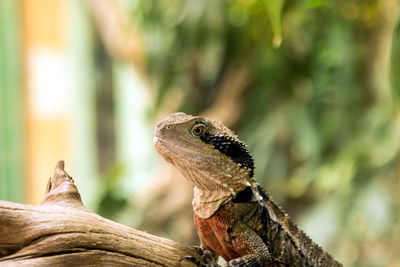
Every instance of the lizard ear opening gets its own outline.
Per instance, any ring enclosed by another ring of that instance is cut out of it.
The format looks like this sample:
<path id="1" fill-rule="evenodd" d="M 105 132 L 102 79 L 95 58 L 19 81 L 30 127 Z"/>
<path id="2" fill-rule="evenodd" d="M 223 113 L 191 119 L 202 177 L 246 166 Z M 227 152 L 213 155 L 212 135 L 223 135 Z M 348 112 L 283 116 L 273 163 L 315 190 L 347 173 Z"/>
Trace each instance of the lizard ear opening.
<path id="1" fill-rule="evenodd" d="M 240 164 L 244 168 L 248 168 L 250 171 L 250 177 L 252 177 L 254 173 L 254 161 L 247 148 L 245 144 L 232 138 L 228 136 L 212 135 L 214 134 L 206 133 L 199 137 L 204 142 L 213 145 L 215 149 L 216 149 L 233 160 L 236 163 Z"/>

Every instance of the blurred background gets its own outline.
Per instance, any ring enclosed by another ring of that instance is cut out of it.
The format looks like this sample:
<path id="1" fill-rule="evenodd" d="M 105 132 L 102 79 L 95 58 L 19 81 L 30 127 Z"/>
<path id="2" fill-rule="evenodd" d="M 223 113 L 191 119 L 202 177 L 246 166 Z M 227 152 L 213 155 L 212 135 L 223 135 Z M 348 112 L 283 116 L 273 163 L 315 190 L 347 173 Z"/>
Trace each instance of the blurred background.
<path id="1" fill-rule="evenodd" d="M 399 110 L 400 54 L 399 1 L 393 0 L 152 0 L 0 0 L 0 199 L 30 204 L 39 204 L 44 193 L 47 180 L 59 158 L 66 160 L 66 169 L 74 178 L 86 206 L 106 217 L 137 228 L 190 245 L 198 244 L 191 209 L 192 186 L 155 153 L 152 143 L 154 124 L 171 112 L 182 111 L 191 114 L 200 114 L 222 121 L 236 132 L 247 144 L 256 161 L 255 178 L 311 237 L 347 266 L 400 266 L 400 115 Z"/>

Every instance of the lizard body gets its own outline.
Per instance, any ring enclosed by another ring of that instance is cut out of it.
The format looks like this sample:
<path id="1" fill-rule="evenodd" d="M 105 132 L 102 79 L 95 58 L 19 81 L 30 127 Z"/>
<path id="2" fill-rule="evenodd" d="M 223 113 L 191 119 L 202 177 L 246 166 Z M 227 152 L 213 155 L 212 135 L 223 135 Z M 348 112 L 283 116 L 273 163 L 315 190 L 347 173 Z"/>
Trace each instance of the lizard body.
<path id="1" fill-rule="evenodd" d="M 193 202 L 194 218 L 201 243 L 204 248 L 222 257 L 228 262 L 228 266 L 343 266 L 315 243 L 294 224 L 289 217 L 253 179 L 254 169 L 254 162 L 245 144 L 240 141 L 236 135 L 221 123 L 198 116 L 192 116 L 181 113 L 173 113 L 156 125 L 154 141 L 155 148 L 167 161 L 173 165 L 188 179 L 194 184 L 194 197 Z"/>

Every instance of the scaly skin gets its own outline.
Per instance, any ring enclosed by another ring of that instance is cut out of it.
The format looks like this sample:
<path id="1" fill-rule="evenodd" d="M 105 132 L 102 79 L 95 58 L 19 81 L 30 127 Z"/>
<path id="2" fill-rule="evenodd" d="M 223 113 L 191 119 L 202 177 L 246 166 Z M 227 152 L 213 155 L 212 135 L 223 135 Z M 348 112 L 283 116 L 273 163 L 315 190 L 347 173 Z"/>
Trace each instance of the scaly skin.
<path id="1" fill-rule="evenodd" d="M 181 113 L 173 113 L 159 123 L 156 128 L 154 142 L 155 148 L 168 162 L 172 164 L 188 179 L 194 184 L 194 194 L 193 205 L 195 222 L 202 246 L 225 259 L 228 266 L 343 266 L 317 245 L 293 223 L 289 217 L 264 191 L 253 179 L 254 167 L 253 160 L 246 147 L 233 132 L 218 122 L 206 119 L 199 116 L 192 116 Z M 208 262 L 188 257 L 202 266 L 218 266 L 213 262 L 209 260 L 213 257 L 205 257 Z"/>

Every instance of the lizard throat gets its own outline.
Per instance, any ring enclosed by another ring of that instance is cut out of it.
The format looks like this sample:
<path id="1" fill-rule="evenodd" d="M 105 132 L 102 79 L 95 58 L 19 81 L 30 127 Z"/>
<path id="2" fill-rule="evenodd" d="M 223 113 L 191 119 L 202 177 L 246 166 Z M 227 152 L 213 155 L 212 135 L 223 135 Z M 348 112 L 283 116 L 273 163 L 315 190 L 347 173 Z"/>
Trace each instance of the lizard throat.
<path id="1" fill-rule="evenodd" d="M 174 162 L 183 176 L 194 184 L 194 188 L 193 209 L 196 214 L 202 218 L 207 218 L 211 216 L 224 204 L 232 199 L 249 184 L 249 171 L 241 168 L 235 165 L 233 170 L 231 171 L 237 175 L 231 175 L 225 172 L 215 172 L 211 173 L 207 170 L 203 170 L 200 168 L 186 168 L 179 164 L 179 162 Z"/>
<path id="2" fill-rule="evenodd" d="M 232 192 L 228 190 L 222 191 L 204 191 L 196 186 L 194 188 L 194 197 L 192 202 L 193 210 L 199 217 L 203 218 L 207 218 L 211 217 L 214 213 L 218 211 L 219 208 L 231 200 L 236 196 L 236 193 L 232 193 Z M 241 190 L 243 190 L 246 186 L 245 184 Z"/>

